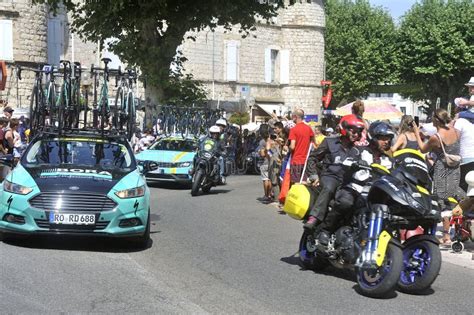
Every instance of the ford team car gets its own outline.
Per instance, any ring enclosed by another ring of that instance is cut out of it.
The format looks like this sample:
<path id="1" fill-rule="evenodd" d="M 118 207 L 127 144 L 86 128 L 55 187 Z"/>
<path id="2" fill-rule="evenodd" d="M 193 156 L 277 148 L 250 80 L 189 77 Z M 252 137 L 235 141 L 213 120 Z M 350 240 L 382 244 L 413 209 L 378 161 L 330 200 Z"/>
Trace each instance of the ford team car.
<path id="1" fill-rule="evenodd" d="M 4 239 L 19 234 L 29 235 L 46 234 L 96 235 L 100 236 L 125 237 L 134 240 L 137 246 L 145 247 L 149 240 L 150 228 L 150 193 L 143 174 L 156 168 L 156 164 L 149 162 L 138 167 L 130 147 L 124 136 L 101 136 L 83 132 L 72 134 L 42 134 L 31 142 L 17 165 L 0 186 L 0 232 L 4 235 Z M 4 157 L 4 163 L 8 164 L 10 160 Z"/>
<path id="2" fill-rule="evenodd" d="M 136 157 L 140 164 L 146 161 L 156 162 L 158 165 L 158 169 L 147 173 L 146 178 L 148 182 L 175 182 L 181 184 L 191 184 L 192 178 L 189 174 L 189 172 L 193 165 L 193 160 L 196 153 L 197 145 L 197 141 L 191 138 L 173 137 L 166 137 L 160 139 L 154 143 L 147 149 L 137 154 Z"/>

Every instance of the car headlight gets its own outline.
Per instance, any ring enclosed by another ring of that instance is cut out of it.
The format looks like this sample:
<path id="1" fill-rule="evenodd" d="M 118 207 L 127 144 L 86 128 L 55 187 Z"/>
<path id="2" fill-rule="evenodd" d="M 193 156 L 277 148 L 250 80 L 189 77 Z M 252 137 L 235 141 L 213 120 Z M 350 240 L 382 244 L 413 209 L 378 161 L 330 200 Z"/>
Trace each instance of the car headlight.
<path id="1" fill-rule="evenodd" d="M 16 194 L 25 195 L 26 195 L 33 191 L 33 189 L 29 187 L 28 187 L 13 183 L 7 180 L 4 180 L 3 187 L 5 191 Z"/>
<path id="2" fill-rule="evenodd" d="M 180 167 L 188 167 L 190 166 L 192 162 L 181 162 L 180 164 L 179 162 L 177 166 Z"/>
<path id="3" fill-rule="evenodd" d="M 144 185 L 142 186 L 130 189 L 123 190 L 116 192 L 115 191 L 116 196 L 123 199 L 128 198 L 134 198 L 144 196 L 145 192 L 145 187 Z"/>

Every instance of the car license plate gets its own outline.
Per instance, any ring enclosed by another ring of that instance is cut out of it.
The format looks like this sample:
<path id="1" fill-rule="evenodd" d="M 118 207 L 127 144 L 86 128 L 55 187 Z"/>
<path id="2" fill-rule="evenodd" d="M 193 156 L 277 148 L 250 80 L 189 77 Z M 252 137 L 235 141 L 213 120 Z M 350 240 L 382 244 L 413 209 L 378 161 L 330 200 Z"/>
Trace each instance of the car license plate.
<path id="1" fill-rule="evenodd" d="M 49 222 L 52 224 L 61 224 L 82 225 L 94 225 L 95 223 L 95 214 L 80 214 L 68 213 L 50 212 L 49 217 Z"/>

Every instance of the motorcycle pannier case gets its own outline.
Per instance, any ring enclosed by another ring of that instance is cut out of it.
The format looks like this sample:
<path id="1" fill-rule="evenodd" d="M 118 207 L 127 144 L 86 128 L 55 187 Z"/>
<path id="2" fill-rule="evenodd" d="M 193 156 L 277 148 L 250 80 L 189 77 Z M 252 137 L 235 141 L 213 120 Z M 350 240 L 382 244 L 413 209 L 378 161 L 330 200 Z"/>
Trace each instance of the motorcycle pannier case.
<path id="1" fill-rule="evenodd" d="M 283 209 L 285 213 L 286 213 L 291 217 L 298 220 L 302 220 L 306 215 L 309 209 L 311 202 L 311 195 L 309 189 L 305 185 L 301 184 L 293 184 L 286 197 Z"/>

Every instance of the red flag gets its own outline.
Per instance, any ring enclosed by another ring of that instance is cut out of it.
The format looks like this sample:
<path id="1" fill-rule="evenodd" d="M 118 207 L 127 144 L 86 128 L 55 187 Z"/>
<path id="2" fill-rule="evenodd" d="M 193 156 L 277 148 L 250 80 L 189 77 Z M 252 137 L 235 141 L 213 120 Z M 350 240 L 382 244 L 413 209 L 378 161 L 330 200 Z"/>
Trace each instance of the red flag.
<path id="1" fill-rule="evenodd" d="M 290 172 L 291 156 L 289 156 L 288 160 L 287 160 L 282 182 L 279 196 L 278 198 L 280 203 L 284 203 L 288 192 L 290 188 L 290 178 L 291 180 Z"/>

